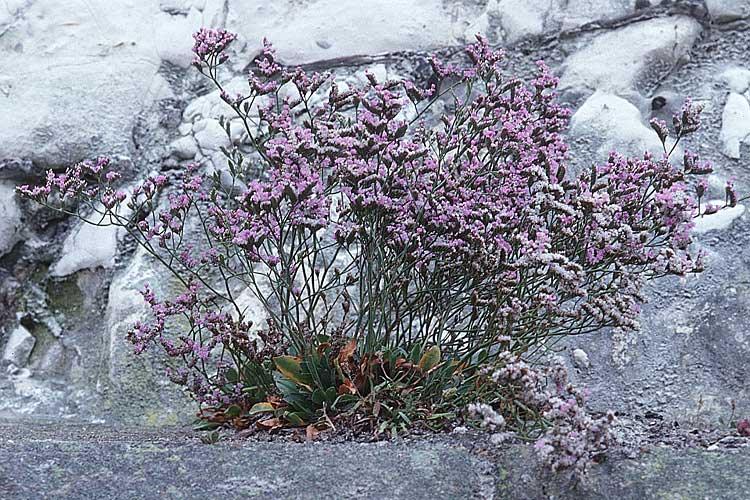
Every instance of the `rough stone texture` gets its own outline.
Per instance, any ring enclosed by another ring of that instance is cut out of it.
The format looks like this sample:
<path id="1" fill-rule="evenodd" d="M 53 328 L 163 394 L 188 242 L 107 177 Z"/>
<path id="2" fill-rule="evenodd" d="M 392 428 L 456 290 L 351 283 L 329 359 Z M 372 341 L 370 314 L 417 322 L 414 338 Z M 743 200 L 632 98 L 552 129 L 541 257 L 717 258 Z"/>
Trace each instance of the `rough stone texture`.
<path id="1" fill-rule="evenodd" d="M 35 339 L 26 328 L 20 325 L 11 332 L 6 343 L 2 358 L 2 360 L 11 363 L 16 367 L 25 366 L 34 347 L 35 343 Z"/>
<path id="2" fill-rule="evenodd" d="M 118 231 L 117 227 L 102 227 L 81 223 L 68 235 L 63 244 L 61 257 L 50 269 L 51 276 L 66 276 L 83 269 L 91 269 L 99 267 L 108 268 L 114 266 L 117 253 Z"/>
<path id="3" fill-rule="evenodd" d="M 597 90 L 581 106 L 571 118 L 569 136 L 573 139 L 595 143 L 598 157 L 603 157 L 613 150 L 617 150 L 624 154 L 639 155 L 646 151 L 656 154 L 663 153 L 661 144 L 655 131 L 650 127 L 644 124 L 644 119 L 638 108 L 623 98 Z"/>
<path id="4" fill-rule="evenodd" d="M 196 435 L 179 429 L 148 430 L 72 424 L 62 427 L 53 425 L 0 423 L 0 496 L 5 499 L 46 498 L 183 498 L 336 499 L 341 498 L 364 499 L 401 498 L 418 499 L 453 498 L 457 499 L 572 500 L 616 499 L 629 500 L 700 499 L 746 500 L 746 470 L 750 452 L 750 440 L 735 439 L 736 449 L 713 451 L 694 449 L 677 451 L 659 446 L 633 460 L 617 454 L 593 470 L 587 484 L 577 485 L 560 476 L 550 477 L 532 456 L 531 445 L 509 444 L 498 454 L 487 453 L 483 443 L 445 437 L 437 439 L 401 441 L 370 444 L 288 443 L 265 443 L 228 438 L 212 445 L 202 444 Z"/>
<path id="5" fill-rule="evenodd" d="M 730 158 L 737 159 L 741 158 L 740 151 L 740 145 L 750 137 L 750 104 L 744 96 L 732 91 L 727 98 L 722 117 L 722 127 L 719 139 L 722 144 L 722 152 Z"/>
<path id="6" fill-rule="evenodd" d="M 667 71 L 687 55 L 701 30 L 700 24 L 694 19 L 683 16 L 676 16 L 643 21 L 597 35 L 564 61 L 560 85 L 561 90 L 573 89 L 578 91 L 591 90 L 626 91 L 641 83 L 645 72 L 657 65 L 664 67 Z"/>
<path id="7" fill-rule="evenodd" d="M 496 490 L 498 499 L 531 500 L 546 499 L 619 500 L 658 500 L 707 499 L 738 500 L 747 498 L 746 466 L 750 453 L 750 449 L 723 450 L 719 452 L 694 449 L 676 451 L 667 447 L 655 448 L 635 459 L 629 459 L 619 456 L 610 457 L 605 463 L 594 469 L 587 483 L 576 487 L 557 478 L 551 478 L 541 469 L 528 466 L 533 462 L 530 449 L 517 446 L 503 452 L 498 460 L 499 483 Z"/>
<path id="8" fill-rule="evenodd" d="M 21 218 L 21 213 L 14 192 L 14 185 L 0 181 L 0 257 L 6 253 L 20 240 Z"/>
<path id="9" fill-rule="evenodd" d="M 115 419 L 122 418 L 153 424 L 165 424 L 188 420 L 195 411 L 194 405 L 184 398 L 164 376 L 166 366 L 158 352 L 149 352 L 137 357 L 133 355 L 133 347 L 126 339 L 127 331 L 131 329 L 135 321 L 147 319 L 148 308 L 140 293 L 146 283 L 150 284 L 156 293 L 166 293 L 173 284 L 164 272 L 159 273 L 144 251 L 139 249 L 127 267 L 115 278 L 110 286 L 106 317 L 106 326 L 109 361 L 106 374 L 108 390 L 106 397 L 108 413 L 113 414 Z"/>
<path id="10" fill-rule="evenodd" d="M 172 90 L 158 73 L 160 62 L 154 24 L 159 11 L 155 2 L 98 0 L 83 2 L 47 2 L 27 0 L 7 2 L 0 9 L 0 49 L 4 54 L 0 62 L 0 113 L 4 118 L 0 123 L 0 150 L 3 156 L 26 158 L 45 165 L 61 165 L 87 157 L 97 150 L 106 149 L 112 152 L 125 152 L 129 146 L 134 119 L 144 106 L 157 99 L 169 96 Z M 189 50 L 187 41 L 181 43 Z"/>
<path id="11" fill-rule="evenodd" d="M 725 22 L 734 21 L 750 15 L 750 6 L 744 0 L 706 0 L 706 5 L 711 16 L 718 22 Z"/>
<path id="12" fill-rule="evenodd" d="M 0 415 L 16 420 L 42 416 L 160 425 L 188 420 L 194 409 L 163 378 L 164 364 L 155 356 L 134 357 L 124 333 L 147 312 L 137 290 L 147 281 L 165 291 L 175 289 L 166 273 L 114 233 L 92 231 L 15 199 L 13 185 L 39 180 L 45 170 L 102 154 L 119 154 L 127 164 L 127 183 L 154 171 L 172 172 L 193 159 L 221 169 L 219 145 L 242 141 L 242 130 L 231 121 L 229 139 L 216 121 L 228 111 L 189 66 L 192 29 L 204 23 L 240 31 L 227 77 L 229 92 L 242 90 L 244 65 L 256 54 L 263 35 L 273 40 L 284 62 L 335 71 L 346 83 L 362 80 L 366 69 L 388 78 L 431 76 L 424 57 L 435 49 L 451 55 L 478 31 L 486 34 L 493 44 L 507 46 L 509 73 L 528 75 L 535 59 L 545 59 L 562 78 L 562 100 L 573 107 L 574 118 L 568 132 L 573 166 L 588 166 L 614 148 L 636 155 L 659 147 L 647 120 L 657 117 L 668 120 L 688 94 L 704 105 L 704 129 L 683 145 L 715 163 L 708 198 L 721 200 L 725 181 L 735 178 L 739 192 L 750 192 L 747 132 L 750 75 L 750 15 L 747 2 L 723 0 L 647 1 L 533 0 L 391 1 L 362 1 L 354 8 L 335 0 L 118 0 L 58 1 L 11 0 L 0 4 L 0 269 L 0 353 L 15 342 L 12 333 L 23 327 L 35 340 L 32 350 L 16 359 L 14 374 L 0 373 Z M 738 415 L 750 415 L 750 334 L 750 221 L 743 206 L 696 223 L 697 243 L 708 252 L 708 272 L 685 281 L 671 280 L 650 287 L 640 333 L 625 337 L 607 332 L 561 342 L 577 383 L 592 388 L 591 404 L 635 419 L 649 415 L 671 427 L 722 428 Z M 728 487 L 726 495 L 701 494 L 700 498 L 743 498 L 732 492 L 748 453 L 658 450 L 634 460 L 604 464 L 587 498 L 689 498 L 687 487 Z M 272 489 L 280 477 L 273 459 L 295 455 L 270 445 L 247 445 L 255 454 L 226 443 L 214 448 L 176 440 L 166 452 L 144 451 L 139 435 L 113 438 L 106 468 L 125 471 L 123 479 L 141 486 L 137 471 L 147 455 L 171 468 L 173 455 L 190 465 L 165 471 L 178 493 L 196 493 L 189 477 L 210 478 L 213 461 L 226 454 L 231 477 L 258 477 L 256 483 L 233 480 L 233 486 Z M 0 444 L 0 498 L 8 478 L 43 477 L 42 492 L 84 496 L 97 464 L 77 466 L 62 453 L 94 454 L 108 438 L 98 432 L 78 445 L 71 436 Z M 413 489 L 434 496 L 456 485 L 468 496 L 484 473 L 468 471 L 464 462 L 485 467 L 489 462 L 454 448 L 437 454 L 437 489 L 390 462 L 387 453 L 407 458 L 412 448 L 364 447 L 341 453 L 369 460 L 354 465 L 338 461 L 328 446 L 293 448 L 309 460 L 333 464 L 364 488 L 358 495 L 371 496 L 369 470 L 396 475 Z M 507 487 L 498 482 L 497 498 L 580 498 L 571 492 L 541 491 L 524 451 L 512 447 L 506 459 L 516 468 Z M 334 484 L 329 476 L 320 484 L 296 481 L 292 494 Z M 20 498 L 39 496 L 22 482 L 7 494 Z M 7 457 L 24 457 L 22 472 L 12 474 Z M 104 492 L 129 491 L 110 481 L 95 484 Z M 384 496 L 395 495 L 392 484 L 375 483 Z M 250 462 L 260 452 L 272 458 L 267 462 Z"/>

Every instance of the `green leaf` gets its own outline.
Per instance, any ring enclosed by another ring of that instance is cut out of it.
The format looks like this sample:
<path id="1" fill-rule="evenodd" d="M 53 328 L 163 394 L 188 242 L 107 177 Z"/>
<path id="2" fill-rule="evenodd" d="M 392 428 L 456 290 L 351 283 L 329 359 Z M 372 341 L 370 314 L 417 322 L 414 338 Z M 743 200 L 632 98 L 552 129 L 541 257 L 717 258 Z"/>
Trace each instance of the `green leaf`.
<path id="1" fill-rule="evenodd" d="M 273 358 L 273 360 L 277 370 L 285 377 L 299 385 L 303 386 L 310 391 L 312 390 L 311 386 L 312 382 L 309 376 L 303 373 L 302 366 L 302 359 L 298 357 L 286 355 Z"/>
<path id="2" fill-rule="evenodd" d="M 240 415 L 241 411 L 242 411 L 240 407 L 236 405 L 231 405 L 225 412 L 225 414 L 231 417 L 236 417 Z"/>
<path id="3" fill-rule="evenodd" d="M 311 400 L 308 396 L 297 393 L 292 393 L 284 396 L 284 401 L 286 402 L 293 408 L 304 414 L 315 414 L 315 409 Z"/>
<path id="4" fill-rule="evenodd" d="M 236 369 L 232 368 L 230 368 L 226 371 L 225 376 L 227 381 L 231 383 L 237 383 L 239 379 L 239 375 Z"/>
<path id="5" fill-rule="evenodd" d="M 398 414 L 401 418 L 404 421 L 410 425 L 412 424 L 411 420 L 409 418 L 404 412 L 400 411 L 399 410 Z"/>
<path id="6" fill-rule="evenodd" d="M 200 431 L 213 430 L 220 427 L 222 425 L 219 423 L 206 420 L 199 420 L 194 421 L 193 430 L 196 431 Z"/>
<path id="7" fill-rule="evenodd" d="M 312 394 L 312 401 L 317 405 L 322 405 L 323 402 L 326 401 L 326 392 L 321 389 L 315 389 Z"/>
<path id="8" fill-rule="evenodd" d="M 328 403 L 331 404 L 336 400 L 337 396 L 337 392 L 336 388 L 333 387 L 329 387 L 325 392 L 325 398 Z"/>
<path id="9" fill-rule="evenodd" d="M 261 402 L 255 404 L 249 411 L 249 415 L 253 415 L 262 413 L 273 412 L 274 408 L 272 404 L 267 402 Z"/>
<path id="10" fill-rule="evenodd" d="M 427 372 L 439 364 L 441 360 L 441 354 L 440 350 L 438 346 L 433 346 L 424 353 L 420 360 L 418 365 L 423 372 Z"/>
<path id="11" fill-rule="evenodd" d="M 409 355 L 409 361 L 413 363 L 417 363 L 419 358 L 420 350 L 420 346 L 417 344 L 415 344 L 412 349 Z"/>
<path id="12" fill-rule="evenodd" d="M 295 426 L 301 426 L 305 424 L 304 414 L 302 414 L 299 412 L 287 412 L 284 416 L 289 423 Z"/>
<path id="13" fill-rule="evenodd" d="M 332 405 L 333 409 L 339 410 L 343 408 L 352 403 L 359 401 L 359 396 L 352 394 L 342 394 L 337 397 L 334 401 Z"/>

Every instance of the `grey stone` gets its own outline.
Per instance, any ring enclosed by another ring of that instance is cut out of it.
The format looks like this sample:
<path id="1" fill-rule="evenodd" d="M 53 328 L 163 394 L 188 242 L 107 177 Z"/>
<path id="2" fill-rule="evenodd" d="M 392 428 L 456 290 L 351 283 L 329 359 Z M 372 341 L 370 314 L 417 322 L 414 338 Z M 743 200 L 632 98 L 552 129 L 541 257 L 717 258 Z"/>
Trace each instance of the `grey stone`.
<path id="1" fill-rule="evenodd" d="M 17 202 L 14 185 L 10 183 L 0 181 L 0 257 L 12 249 L 12 248 L 21 238 L 21 212 Z"/>
<path id="2" fill-rule="evenodd" d="M 106 336 L 106 368 L 103 375 L 107 385 L 107 406 L 120 414 L 120 418 L 154 424 L 168 422 L 184 421 L 193 414 L 194 405 L 184 397 L 176 386 L 167 380 L 164 374 L 167 365 L 161 353 L 154 349 L 137 356 L 133 353 L 133 345 L 127 341 L 127 333 L 136 321 L 146 322 L 150 319 L 148 306 L 140 293 L 148 283 L 160 298 L 178 289 L 169 273 L 151 260 L 143 250 L 139 248 L 126 268 L 117 274 L 110 285 L 103 331 Z"/>
<path id="3" fill-rule="evenodd" d="M 169 145 L 173 155 L 180 159 L 193 159 L 198 152 L 196 141 L 192 136 L 184 136 L 177 139 Z"/>
<path id="4" fill-rule="evenodd" d="M 624 154 L 635 155 L 641 155 L 647 151 L 657 154 L 663 153 L 663 149 L 656 133 L 652 128 L 646 125 L 639 109 L 625 99 L 617 96 L 600 91 L 595 91 L 581 106 L 571 118 L 570 127 L 570 134 L 573 138 L 593 142 L 598 158 L 606 158 L 609 152 L 616 149 Z"/>
<path id="5" fill-rule="evenodd" d="M 706 0 L 705 2 L 711 17 L 720 23 L 728 22 L 744 18 L 750 16 L 750 6 L 745 0 Z"/>
<path id="6" fill-rule="evenodd" d="M 701 32 L 701 26 L 695 19 L 684 16 L 673 16 L 643 21 L 597 35 L 565 60 L 560 83 L 560 90 L 591 91 L 599 89 L 616 93 L 632 89 L 645 72 L 659 63 L 669 68 L 674 65 L 689 52 L 697 37 Z"/>
<path id="7" fill-rule="evenodd" d="M 534 456 L 532 445 L 508 443 L 487 447 L 488 438 L 466 437 L 367 443 L 305 443 L 244 441 L 228 435 L 214 445 L 201 444 L 197 434 L 174 428 L 158 430 L 117 426 L 69 424 L 65 426 L 8 422 L 0 426 L 0 496 L 9 500 L 44 497 L 87 498 L 223 498 L 235 496 L 265 499 L 392 498 L 428 499 L 443 498 L 467 499 L 652 500 L 686 498 L 746 500 L 746 470 L 750 452 L 748 439 L 736 438 L 713 451 L 698 448 L 678 449 L 660 446 L 628 458 L 615 450 L 602 465 L 592 465 L 587 482 L 578 485 L 561 474 L 550 475 Z"/>
<path id="8" fill-rule="evenodd" d="M 574 364 L 579 368 L 586 368 L 590 367 L 590 360 L 588 354 L 582 349 L 578 348 L 573 350 L 572 355 Z"/>
<path id="9" fill-rule="evenodd" d="M 32 351 L 35 345 L 36 341 L 29 331 L 20 324 L 10 334 L 5 345 L 2 359 L 14 365 L 19 368 L 26 366 Z"/>
<path id="10" fill-rule="evenodd" d="M 722 152 L 730 158 L 736 159 L 740 159 L 740 144 L 747 141 L 750 137 L 750 103 L 746 97 L 732 91 L 728 96 L 726 102 L 722 116 L 722 128 L 719 136 L 722 146 Z"/>

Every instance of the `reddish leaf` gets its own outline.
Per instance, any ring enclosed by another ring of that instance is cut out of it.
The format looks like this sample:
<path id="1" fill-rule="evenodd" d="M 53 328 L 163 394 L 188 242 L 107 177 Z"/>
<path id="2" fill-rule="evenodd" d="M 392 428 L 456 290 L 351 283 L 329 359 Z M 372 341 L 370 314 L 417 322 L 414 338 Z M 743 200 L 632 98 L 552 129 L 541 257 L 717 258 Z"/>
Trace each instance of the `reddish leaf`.
<path id="1" fill-rule="evenodd" d="M 347 394 L 357 394 L 357 389 L 350 379 L 346 379 L 338 388 L 338 395 Z"/>
<path id="2" fill-rule="evenodd" d="M 351 339 L 340 351 L 337 358 L 339 365 L 348 372 L 352 372 L 352 364 L 350 363 L 356 350 L 357 344 L 356 339 Z"/>
<path id="3" fill-rule="evenodd" d="M 330 347 L 331 344 L 329 342 L 325 342 L 318 345 L 316 351 L 317 349 L 317 352 L 318 356 L 322 356 L 326 348 Z"/>

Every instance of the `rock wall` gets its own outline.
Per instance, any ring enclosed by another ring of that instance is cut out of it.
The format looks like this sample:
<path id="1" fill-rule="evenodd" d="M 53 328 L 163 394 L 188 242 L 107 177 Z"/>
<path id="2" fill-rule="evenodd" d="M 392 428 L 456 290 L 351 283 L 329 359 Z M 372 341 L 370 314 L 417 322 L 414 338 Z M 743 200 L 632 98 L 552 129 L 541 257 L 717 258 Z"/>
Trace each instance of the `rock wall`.
<path id="1" fill-rule="evenodd" d="M 17 199 L 13 186 L 41 179 L 45 171 L 102 154 L 113 156 L 131 183 L 154 171 L 172 172 L 188 161 L 221 164 L 219 148 L 227 139 L 217 121 L 223 111 L 219 99 L 190 66 L 191 33 L 201 25 L 222 26 L 241 34 L 230 69 L 236 77 L 229 86 L 241 85 L 244 66 L 258 50 L 264 35 L 274 42 L 284 63 L 334 71 L 342 80 L 363 79 L 365 69 L 382 76 L 428 79 L 427 54 L 436 51 L 450 58 L 479 31 L 508 52 L 508 71 L 524 76 L 542 58 L 561 76 L 560 98 L 575 110 L 568 133 L 574 164 L 585 167 L 615 149 L 636 155 L 660 146 L 647 122 L 652 116 L 669 117 L 687 95 L 705 105 L 703 130 L 686 145 L 715 164 L 710 193 L 722 199 L 725 180 L 734 178 L 741 194 L 750 191 L 750 174 L 745 170 L 750 151 L 750 3 L 745 0 L 666 1 L 644 0 L 360 0 L 355 3 L 339 0 L 9 0 L 0 5 L 0 238 L 0 416 L 7 418 L 54 417 L 90 420 L 125 420 L 161 424 L 187 419 L 194 410 L 163 378 L 163 362 L 150 356 L 135 358 L 123 337 L 130 324 L 146 312 L 137 290 L 147 281 L 167 289 L 173 285 L 151 261 L 114 230 L 86 227 Z M 605 333 L 567 340 L 558 345 L 580 382 L 592 388 L 592 404 L 628 415 L 721 425 L 735 412 L 749 414 L 750 300 L 750 223 L 742 206 L 696 224 L 697 243 L 709 252 L 708 272 L 686 280 L 668 280 L 650 288 L 641 332 L 625 337 Z M 243 141 L 239 131 L 230 140 Z"/>

